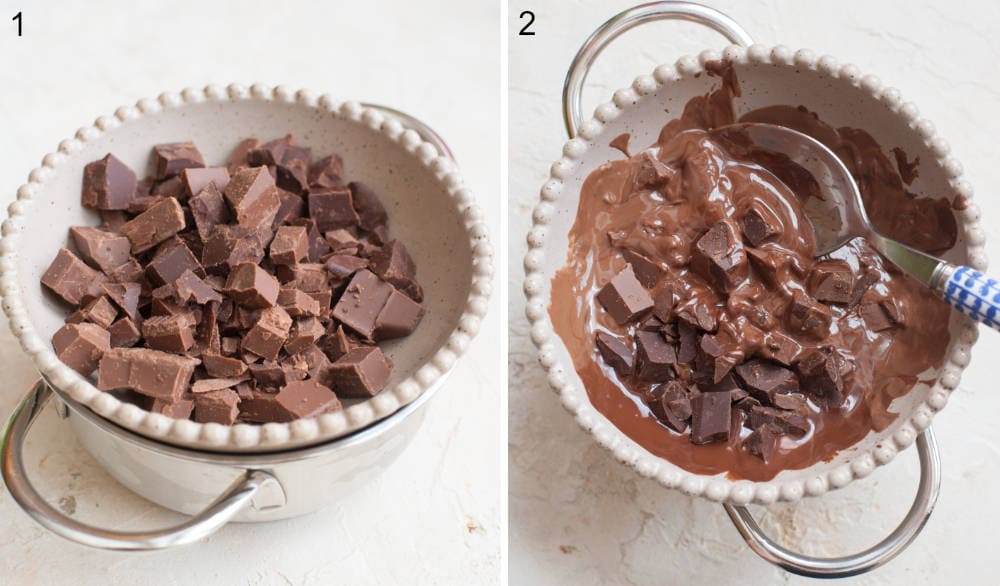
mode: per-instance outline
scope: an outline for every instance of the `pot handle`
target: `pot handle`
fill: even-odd
[[[574,138],[583,122],[582,109],[582,91],[588,74],[595,60],[607,45],[626,31],[645,23],[660,20],[683,20],[697,23],[717,31],[726,37],[730,42],[746,47],[754,43],[752,37],[731,18],[718,10],[694,2],[660,1],[638,5],[619,13],[611,18],[594,31],[581,47],[570,65],[564,84],[562,101],[565,126],[570,138]]]
[[[929,426],[916,440],[921,470],[919,485],[913,504],[903,520],[890,535],[875,545],[861,552],[851,555],[833,558],[818,558],[793,552],[765,535],[747,508],[743,506],[724,504],[725,509],[731,520],[750,548],[765,560],[795,574],[815,578],[841,578],[861,574],[881,566],[903,551],[916,537],[924,527],[933,509],[939,494],[941,478],[939,451],[932,431]]]
[[[188,520],[175,526],[153,531],[118,532],[81,523],[65,515],[47,503],[31,484],[26,474],[23,459],[23,444],[29,429],[52,395],[52,391],[43,380],[39,380],[14,412],[4,430],[0,458],[0,472],[12,497],[33,519],[57,535],[83,545],[112,550],[154,550],[193,543],[215,532],[231,520],[249,504],[258,490],[267,484],[279,482],[270,474],[260,470],[248,470],[208,507]]]

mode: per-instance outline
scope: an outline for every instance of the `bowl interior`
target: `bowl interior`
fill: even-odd
[[[425,291],[426,316],[412,336],[386,343],[383,347],[395,364],[389,387],[411,376],[441,347],[458,324],[470,291],[474,258],[462,216],[444,185],[418,156],[376,129],[351,119],[300,103],[250,99],[236,101],[189,103],[140,116],[83,143],[83,148],[67,157],[34,194],[34,204],[27,212],[16,259],[20,294],[29,317],[39,336],[47,341],[62,324],[68,311],[66,306],[38,282],[60,246],[67,246],[69,226],[99,224],[98,214],[79,205],[83,167],[110,152],[134,169],[140,177],[146,175],[153,144],[191,140],[199,147],[208,165],[224,165],[233,147],[243,138],[252,137],[268,140],[292,133],[298,144],[311,147],[314,158],[337,152],[343,159],[346,179],[366,182],[376,190],[389,212],[390,237],[403,241],[417,264],[417,277]]]
[[[774,105],[804,106],[835,127],[851,127],[867,130],[891,158],[890,148],[901,147],[909,158],[920,157],[919,175],[910,188],[921,195],[952,198],[955,192],[938,157],[925,145],[925,141],[902,115],[847,79],[829,76],[810,68],[766,63],[749,63],[744,61],[733,64],[742,92],[734,101],[737,117],[756,108]],[[607,161],[620,158],[621,153],[607,145],[613,138],[626,132],[631,134],[630,148],[635,152],[654,144],[661,129],[668,121],[679,116],[688,100],[719,88],[720,78],[701,73],[697,75],[682,75],[621,109],[615,118],[605,120],[599,132],[586,142],[586,151],[572,161],[573,167],[562,179],[563,185],[550,218],[541,263],[543,298],[550,299],[552,276],[565,264],[568,250],[568,234],[576,216],[582,183],[593,170]],[[891,411],[901,414],[885,430],[872,434],[827,462],[819,462],[805,469],[783,471],[770,482],[802,481],[850,463],[857,454],[871,449],[896,432],[925,401],[938,379],[940,369],[928,368],[912,391],[894,402]],[[590,403],[568,352],[556,334],[554,347],[555,359],[573,387],[581,390],[570,398]],[[952,341],[946,355],[951,353],[961,333],[967,330],[969,322],[953,311],[950,324]],[[968,246],[961,228],[957,244],[943,256],[953,262],[966,262]],[[674,471],[660,477],[667,478],[690,474],[662,459],[656,460]],[[615,441],[631,442],[632,453],[649,453],[623,434],[615,434]],[[596,422],[613,425],[597,411]],[[730,483],[724,474],[710,478]]]

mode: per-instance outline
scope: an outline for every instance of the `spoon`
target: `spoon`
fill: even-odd
[[[785,155],[812,174],[819,185],[823,198],[809,198],[804,204],[804,212],[813,225],[817,244],[817,256],[825,255],[858,237],[864,237],[870,245],[904,271],[941,295],[948,304],[961,313],[1000,331],[1000,282],[970,267],[953,264],[920,251],[880,234],[873,226],[867,216],[859,188],[845,165],[827,146],[810,136],[786,127],[762,123],[739,123],[723,127],[718,130],[737,130],[747,134],[755,146]]]

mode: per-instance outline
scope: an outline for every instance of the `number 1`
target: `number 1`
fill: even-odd
[[[22,12],[18,12],[13,18],[12,20],[17,22],[18,37],[22,37]]]

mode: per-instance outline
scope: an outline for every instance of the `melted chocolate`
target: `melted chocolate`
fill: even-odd
[[[803,201],[820,193],[814,179],[787,159],[756,148],[737,134],[712,130],[735,121],[733,98],[740,91],[732,68],[720,65],[709,69],[724,80],[719,90],[690,100],[681,116],[665,125],[655,145],[631,158],[605,163],[590,174],[581,190],[579,211],[571,231],[567,263],[554,277],[549,311],[555,330],[565,342],[593,405],[627,435],[653,453],[691,472],[765,481],[785,469],[805,468],[858,442],[871,431],[884,429],[898,416],[888,410],[892,401],[910,391],[927,368],[940,366],[949,340],[949,306],[872,250],[862,238],[854,240],[824,259],[815,259],[815,238],[802,208]],[[626,264],[624,249],[644,255],[658,264],[663,274],[651,292],[654,298],[664,287],[672,287],[679,306],[708,305],[718,318],[718,335],[744,359],[761,354],[772,331],[786,335],[807,350],[831,345],[854,366],[844,385],[844,402],[830,406],[808,401],[809,432],[799,438],[784,436],[766,463],[740,445],[750,432],[735,422],[729,441],[698,446],[654,417],[645,401],[653,385],[619,374],[603,361],[595,346],[595,332],[607,331],[631,342],[639,323],[617,324],[594,297]],[[947,199],[919,198],[906,190],[899,171],[915,177],[917,163],[896,166],[867,132],[848,128],[834,129],[803,108],[776,106],[749,112],[740,120],[780,123],[817,137],[842,157],[858,182],[870,217],[881,232],[928,252],[941,252],[955,244],[958,229]],[[905,326],[874,332],[859,315],[858,304],[830,304],[831,322],[828,335],[816,336],[795,326],[789,307],[795,294],[810,291],[809,275],[818,261],[839,259],[848,265],[856,283],[868,273],[871,284],[863,300],[891,299],[907,318]],[[737,223],[751,207],[766,211],[781,230],[757,248],[747,279],[726,293],[689,268],[694,242],[718,221],[728,218]],[[644,160],[650,154],[675,171],[670,181],[654,191],[636,181]],[[689,381],[690,373],[680,368],[678,378]]]

